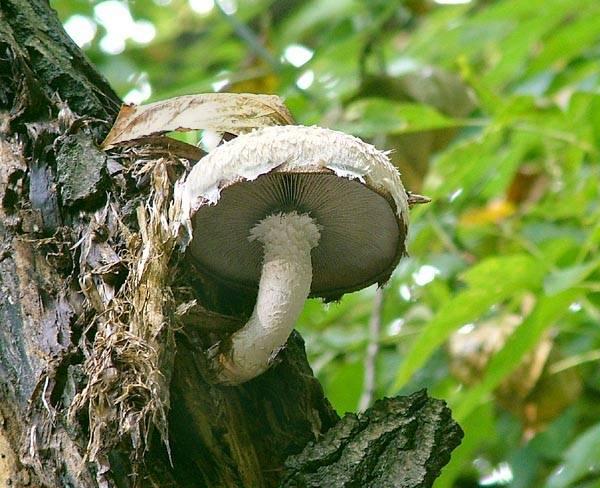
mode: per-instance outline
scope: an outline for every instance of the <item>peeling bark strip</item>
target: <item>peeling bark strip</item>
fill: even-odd
[[[62,29],[46,0],[0,0],[0,301],[0,449],[7,455],[0,464],[0,479],[17,486],[97,488],[157,486],[167,488],[225,487],[278,487],[284,474],[291,484],[315,480],[304,460],[317,460],[319,473],[340,473],[340,466],[314,454],[325,446],[343,461],[367,438],[374,439],[373,446],[362,450],[369,466],[393,466],[380,486],[426,487],[456,442],[457,434],[445,411],[419,396],[385,402],[361,416],[339,421],[308,365],[301,336],[293,333],[275,368],[238,388],[218,387],[207,381],[206,349],[246,321],[256,297],[228,289],[199,272],[175,251],[169,209],[172,184],[203,153],[162,139],[146,138],[136,146],[107,156],[96,145],[105,136],[119,106],[118,98]],[[399,486],[397,466],[414,465],[416,474]],[[273,117],[274,124],[287,121],[285,111]],[[406,449],[406,438],[413,440],[415,449]],[[168,438],[171,460],[164,442]]]
[[[107,149],[129,141],[172,131],[184,131],[206,129],[218,132],[238,135],[253,129],[273,125],[284,125],[294,123],[291,114],[278,96],[247,94],[214,93],[182,96],[141,106],[123,105],[113,127],[103,143],[103,147]]]
[[[168,218],[172,185],[168,176],[168,165],[175,166],[178,162],[160,158],[147,163],[136,162],[141,169],[135,171],[139,176],[148,171],[151,182],[151,190],[146,201],[136,208],[138,232],[133,233],[120,222],[119,202],[110,200],[102,211],[96,212],[96,220],[86,231],[80,242],[80,283],[87,304],[97,312],[89,324],[97,329],[84,365],[84,371],[88,378],[85,388],[77,394],[69,410],[69,417],[73,423],[80,410],[87,408],[90,436],[86,454],[88,459],[97,463],[99,470],[99,482],[107,482],[101,474],[110,471],[109,453],[123,440],[130,440],[132,447],[132,458],[140,463],[144,452],[149,449],[151,427],[157,429],[164,444],[168,449],[167,414],[169,407],[169,386],[175,348],[174,331],[169,315],[173,308],[172,296],[170,290],[169,264],[175,241]],[[99,235],[98,230],[103,228],[105,235]],[[122,247],[118,255],[114,247]]]

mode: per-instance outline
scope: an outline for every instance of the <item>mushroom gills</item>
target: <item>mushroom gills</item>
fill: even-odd
[[[320,227],[309,214],[291,211],[272,214],[261,220],[251,229],[248,240],[261,242],[263,249],[263,260],[256,305],[248,322],[230,338],[226,345],[227,349],[223,351],[224,344],[218,344],[211,354],[216,361],[217,378],[219,382],[232,385],[240,384],[257,376],[267,370],[279,351],[285,344],[300,314],[311,288],[312,276],[311,250],[318,245],[320,238]]]
[[[236,288],[252,290],[257,288],[262,268],[262,247],[259,241],[248,242],[247,237],[251,227],[267,216],[281,212],[307,213],[323,227],[318,247],[312,252],[314,274],[310,296],[334,296],[365,287],[376,281],[385,281],[391,265],[400,257],[404,229],[400,229],[394,207],[387,199],[358,181],[321,173],[271,173],[250,181],[237,182],[223,189],[218,204],[201,207],[193,217],[194,239],[190,245],[190,253],[201,269],[218,280]]]

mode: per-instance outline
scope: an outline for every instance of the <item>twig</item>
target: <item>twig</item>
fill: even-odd
[[[369,341],[364,362],[364,374],[363,391],[359,403],[358,410],[362,412],[368,408],[372,402],[376,384],[376,361],[379,350],[379,341],[381,330],[381,319],[383,304],[383,299],[384,295],[383,288],[377,288],[373,303],[373,307],[371,317],[369,323]]]

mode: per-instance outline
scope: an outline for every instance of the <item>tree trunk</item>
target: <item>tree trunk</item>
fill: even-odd
[[[122,157],[107,155],[96,146],[109,129],[121,103],[117,96],[67,36],[46,0],[0,0],[0,485],[45,487],[150,486],[169,487],[382,486],[429,487],[463,435],[443,404],[420,393],[402,399],[382,400],[360,417],[351,414],[339,420],[307,363],[302,337],[294,333],[275,368],[239,388],[211,385],[203,353],[218,337],[218,331],[235,330],[252,309],[254,297],[224,287],[193,269],[164,233],[155,211],[168,210],[173,182],[186,170],[180,159],[165,154],[151,157],[140,148]]]

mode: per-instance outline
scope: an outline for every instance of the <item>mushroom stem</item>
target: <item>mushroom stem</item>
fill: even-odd
[[[259,240],[263,245],[264,255],[256,305],[248,322],[227,341],[228,349],[220,345],[216,356],[219,382],[234,385],[250,380],[267,370],[279,351],[285,344],[302,309],[311,287],[312,275],[311,250],[318,245],[320,237],[319,227],[310,216],[293,211],[288,213],[280,213],[271,215],[262,220],[251,229],[249,240]]]

